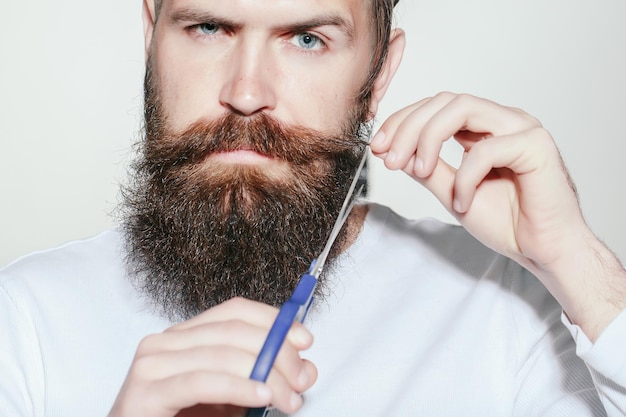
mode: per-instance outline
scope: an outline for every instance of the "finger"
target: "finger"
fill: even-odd
[[[421,146],[421,133],[424,127],[429,121],[433,117],[455,97],[450,93],[440,93],[424,104],[409,115],[399,124],[394,135],[393,141],[385,159],[385,165],[390,169],[402,169],[410,173],[422,171],[423,162],[419,157],[418,151]]]
[[[209,323],[224,322],[231,320],[238,320],[252,324],[269,330],[275,319],[278,313],[278,309],[263,303],[237,297],[210,309],[191,319],[171,327],[168,331],[174,331],[183,330]],[[300,323],[294,322],[287,335],[287,340],[296,347],[302,349],[308,348],[313,343],[313,335]]]
[[[430,175],[435,167],[443,142],[454,136],[461,131],[466,131],[478,133],[478,137],[502,136],[527,130],[540,125],[536,119],[515,109],[503,106],[488,100],[463,94],[455,97],[447,105],[443,107],[426,123],[421,132],[417,152],[417,160],[422,162],[416,165],[416,175],[423,177]]]
[[[392,138],[394,137],[398,127],[401,123],[404,120],[412,113],[418,109],[433,98],[429,97],[421,100],[394,113],[385,120],[374,137],[372,139],[370,146],[373,153],[378,154],[387,153],[392,142]]]
[[[180,370],[189,371],[202,364],[207,369],[219,369],[226,371],[219,365],[235,364],[239,367],[232,367],[231,371],[241,375],[249,375],[252,369],[257,356],[267,336],[267,330],[238,320],[227,322],[209,323],[202,326],[197,326],[184,331],[168,332],[159,335],[149,336],[142,341],[138,349],[135,362],[144,360],[157,363],[146,365],[147,369],[159,370],[158,364],[162,364],[161,377]],[[301,383],[303,366],[298,349],[287,340],[280,349],[273,367],[296,389],[306,389]],[[242,358],[230,357],[236,352],[246,352],[250,360],[246,361]],[[208,351],[211,347],[215,351]]]
[[[190,375],[195,375],[199,373],[235,376],[241,379],[248,379],[249,374],[256,359],[256,356],[248,352],[225,346],[215,346],[211,347],[197,348],[180,351],[165,352],[157,355],[140,358],[134,362],[130,375],[131,380],[140,381],[147,381],[151,384],[159,384],[159,381],[180,381],[179,376]],[[311,371],[312,364],[307,361],[299,361],[297,374],[292,384],[277,367],[273,367],[266,382],[272,392],[272,403],[279,408],[292,412],[301,402],[299,393],[309,388],[316,376],[316,371]],[[301,372],[307,377],[305,381],[300,376]]]
[[[549,188],[525,184],[525,179],[528,174],[550,167],[560,169],[549,163],[550,160],[559,160],[558,158],[552,157],[556,150],[548,133],[542,128],[536,128],[512,135],[489,138],[475,144],[467,154],[457,172],[454,188],[454,207],[457,212],[462,213],[466,212],[471,205],[478,187],[495,169],[506,168],[515,175],[515,179],[525,191],[522,196],[527,199],[536,198],[540,199],[539,203],[548,199],[537,195],[540,191]],[[538,178],[556,178],[553,176],[534,176]]]
[[[394,118],[393,123],[389,124],[385,131],[385,135],[391,135],[391,139],[388,147],[384,161],[388,169],[402,169],[411,174],[412,167],[409,163],[421,145],[420,140],[420,135],[423,128],[427,123],[441,108],[446,106],[456,96],[451,93],[440,93],[431,99],[423,102],[419,107],[414,107],[410,113],[406,112],[401,113],[402,118]],[[419,159],[413,159],[413,163],[418,167],[421,162]]]
[[[473,200],[477,189],[495,167],[494,165],[501,165],[494,160],[490,152],[497,152],[494,148],[489,149],[489,145],[502,138],[489,138],[479,142],[468,152],[464,153],[462,162],[458,169],[453,167],[440,158],[437,159],[437,163],[434,170],[427,178],[414,178],[432,192],[447,210],[454,215],[466,213]],[[506,149],[508,141],[503,141],[501,146]]]
[[[477,189],[490,175],[496,175],[493,169],[503,168],[513,162],[514,154],[511,141],[501,137],[486,139],[475,144],[470,151],[466,153],[462,163],[459,168],[456,175],[453,194],[454,194],[453,209],[459,213],[465,213],[469,208],[474,198]]]
[[[182,330],[207,323],[219,321],[224,321],[236,319],[249,322],[261,326],[266,325],[274,320],[278,312],[278,309],[269,305],[260,302],[249,300],[240,297],[236,297],[207,310],[196,316],[186,321],[171,327],[170,330]]]
[[[144,356],[135,359],[130,372],[132,378],[140,380],[153,380],[169,378],[178,374],[200,371],[226,373],[246,378],[255,361],[255,356],[248,351],[225,346],[211,346],[209,347],[199,347],[185,350],[160,352],[159,354]]]
[[[256,381],[227,374],[199,372],[180,374],[155,382],[145,394],[143,400],[147,405],[156,410],[169,410],[168,414],[162,413],[168,417],[175,415],[179,411],[200,404],[230,404],[242,407],[261,407],[269,405],[273,400],[273,393],[269,385]],[[136,415],[157,415],[160,413],[145,413]]]
[[[266,333],[264,329],[252,324],[236,319],[227,321],[203,323],[195,326],[184,329],[179,328],[175,329],[168,329],[160,334],[149,335],[141,341],[137,350],[137,355],[139,356],[155,354],[160,352],[174,350],[183,350],[203,346],[227,344],[241,348],[252,344],[256,348]]]
[[[200,346],[221,345],[230,345],[256,353],[260,350],[268,334],[268,328],[249,323],[241,320],[236,319],[227,321],[206,323],[183,330],[168,330],[162,333],[148,336],[141,341],[138,350],[138,355],[147,355],[168,350],[182,350]],[[294,352],[308,348],[312,344],[313,338],[312,334],[298,322],[292,325],[307,336],[303,342],[302,338],[297,339],[299,343],[295,344],[288,338],[284,344],[289,350]]]
[[[454,186],[457,170],[439,157],[435,168],[430,176],[422,178],[421,177],[413,176],[413,178],[423,185],[426,188],[439,200],[446,210],[453,214],[454,214],[453,204],[454,194]]]
[[[282,411],[287,414],[291,414],[297,411],[303,404],[302,393],[311,387],[317,378],[317,370],[311,362],[304,359],[301,376],[297,384],[299,386],[290,385],[274,367],[267,378],[267,385],[271,388],[272,394],[271,404]]]

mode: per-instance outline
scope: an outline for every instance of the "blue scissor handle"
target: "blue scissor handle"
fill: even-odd
[[[265,382],[272,367],[278,353],[291,326],[295,320],[302,321],[308,309],[311,296],[317,282],[316,278],[308,274],[304,274],[300,279],[298,286],[288,301],[283,304],[271,328],[251,373],[250,379]]]
[[[265,382],[268,377],[274,362],[281,347],[291,326],[295,320],[302,322],[306,315],[311,304],[313,294],[318,280],[313,276],[308,273],[301,276],[300,280],[294,292],[288,301],[283,304],[272,326],[256,361],[249,379]],[[254,408],[248,410],[247,417],[261,417],[265,415],[266,408]]]

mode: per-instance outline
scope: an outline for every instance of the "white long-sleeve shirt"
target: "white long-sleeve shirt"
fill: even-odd
[[[313,347],[304,354],[318,366],[319,378],[305,396],[305,406],[296,416],[553,416],[626,415],[626,312],[622,313],[593,345],[578,328],[564,320],[561,309],[540,283],[518,265],[482,246],[460,227],[445,225],[433,220],[407,221],[382,206],[371,205],[358,241],[343,255],[329,279],[328,295],[311,310],[306,323],[316,337]],[[26,257],[0,271],[0,416],[75,417],[106,415],[119,391],[140,340],[146,335],[162,331],[172,324],[158,316],[130,283],[124,268],[120,234],[108,231],[96,237]]]

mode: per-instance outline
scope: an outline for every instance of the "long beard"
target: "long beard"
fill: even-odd
[[[360,122],[362,115],[350,117],[341,133],[330,137],[308,129],[286,127],[267,115],[248,117],[231,114],[212,122],[197,122],[183,132],[172,132],[167,129],[154,83],[148,71],[146,82],[146,127],[139,158],[132,167],[131,182],[123,191],[123,223],[128,252],[128,264],[135,283],[164,315],[172,319],[187,319],[211,307],[237,296],[277,305],[288,299],[301,275],[324,246],[364,148],[369,131]],[[254,166],[217,163],[208,156],[238,149],[253,150],[276,160],[284,169],[278,173]],[[330,257],[330,265],[347,238],[344,231],[338,238]],[[319,287],[323,290],[324,276]]]

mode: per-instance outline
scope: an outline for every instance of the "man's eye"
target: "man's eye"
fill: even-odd
[[[207,35],[212,35],[216,34],[219,30],[220,28],[218,24],[212,23],[203,23],[197,25],[197,28],[202,34]]]
[[[295,45],[301,48],[308,50],[319,50],[325,46],[324,42],[318,37],[310,33],[301,33],[297,34],[292,38],[291,42]]]

